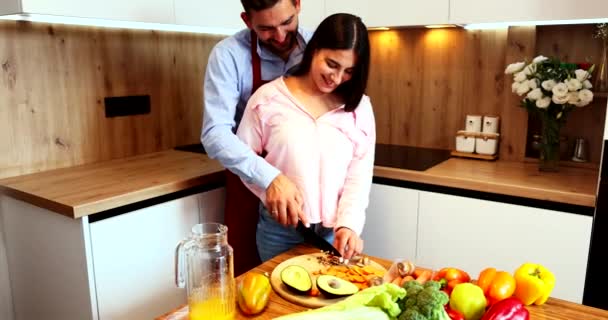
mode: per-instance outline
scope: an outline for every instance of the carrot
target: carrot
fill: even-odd
[[[423,284],[430,279],[432,275],[432,271],[428,270],[424,270],[417,278],[416,276],[416,281],[417,281],[422,284]]]
[[[425,270],[425,269],[416,268],[413,272],[413,274],[412,274],[414,278],[418,278]]]
[[[402,279],[402,277],[401,276],[397,276],[396,278],[391,281],[392,283],[397,285],[400,286]]]

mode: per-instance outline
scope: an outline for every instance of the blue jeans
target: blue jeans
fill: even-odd
[[[260,217],[257,225],[256,242],[259,255],[262,262],[269,260],[275,256],[288,250],[299,244],[304,243],[304,239],[300,234],[293,226],[286,227],[277,222],[266,209],[264,205],[260,204],[259,209]],[[320,223],[315,224],[311,224],[311,228],[331,244],[334,239],[334,233],[332,228],[325,228]]]

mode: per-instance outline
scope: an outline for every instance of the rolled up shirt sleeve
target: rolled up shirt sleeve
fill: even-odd
[[[375,128],[375,121],[371,104],[368,97],[364,96],[359,107],[355,111],[356,115],[357,127],[362,130],[365,138],[361,140],[357,147],[357,150],[349,166],[342,193],[338,204],[336,225],[334,229],[345,227],[354,231],[357,235],[361,235],[365,221],[365,211],[368,205],[372,182],[375,150],[376,133]]]
[[[279,175],[280,171],[255,153],[249,146],[244,143],[234,134],[237,125],[235,119],[236,109],[242,89],[239,84],[237,63],[244,63],[235,59],[243,59],[243,57],[237,57],[229,51],[229,47],[217,45],[212,51],[208,61],[204,82],[204,105],[203,126],[201,134],[201,141],[209,157],[217,160],[226,168],[237,175],[246,182],[251,183],[265,190],[275,178]]]

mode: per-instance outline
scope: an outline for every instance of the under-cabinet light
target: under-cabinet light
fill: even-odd
[[[453,24],[436,24],[434,25],[425,25],[426,28],[434,29],[441,28],[455,28],[460,26]]]
[[[57,24],[75,25],[82,26],[91,26],[111,28],[121,28],[147,30],[170,31],[180,32],[203,33],[225,35],[231,35],[239,31],[238,29],[209,27],[188,26],[184,25],[156,23],[113,20],[62,16],[33,14],[17,14],[13,15],[0,16],[0,20],[12,20],[38,22]]]
[[[608,23],[608,18],[603,18],[601,19],[588,19],[566,20],[556,20],[534,21],[526,21],[508,22],[486,23],[476,23],[468,24],[463,27],[466,29],[472,30],[489,29],[497,29],[506,28],[510,26],[527,26],[550,25],[557,25],[580,24],[587,24],[604,23]]]
[[[386,31],[391,29],[388,27],[371,27],[367,29],[369,30],[367,31]]]

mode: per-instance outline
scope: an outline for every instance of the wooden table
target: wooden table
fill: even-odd
[[[554,298],[550,298],[543,306],[531,306],[527,307],[530,313],[530,320],[564,320],[568,319],[581,320],[585,320],[608,319],[608,311],[578,304]],[[307,308],[294,304],[285,300],[273,292],[268,305],[265,311],[256,317],[248,317],[238,312],[235,319],[243,320],[250,319],[272,319],[279,316],[306,310]],[[290,258],[300,255],[319,252],[319,250],[308,246],[299,246],[270,260],[253,269],[254,271],[271,273],[274,268],[280,263]],[[175,310],[156,318],[156,320],[187,320],[187,306],[184,305]],[[392,262],[386,260],[377,258],[373,258],[373,260],[388,268]],[[242,277],[237,277],[237,281]]]

